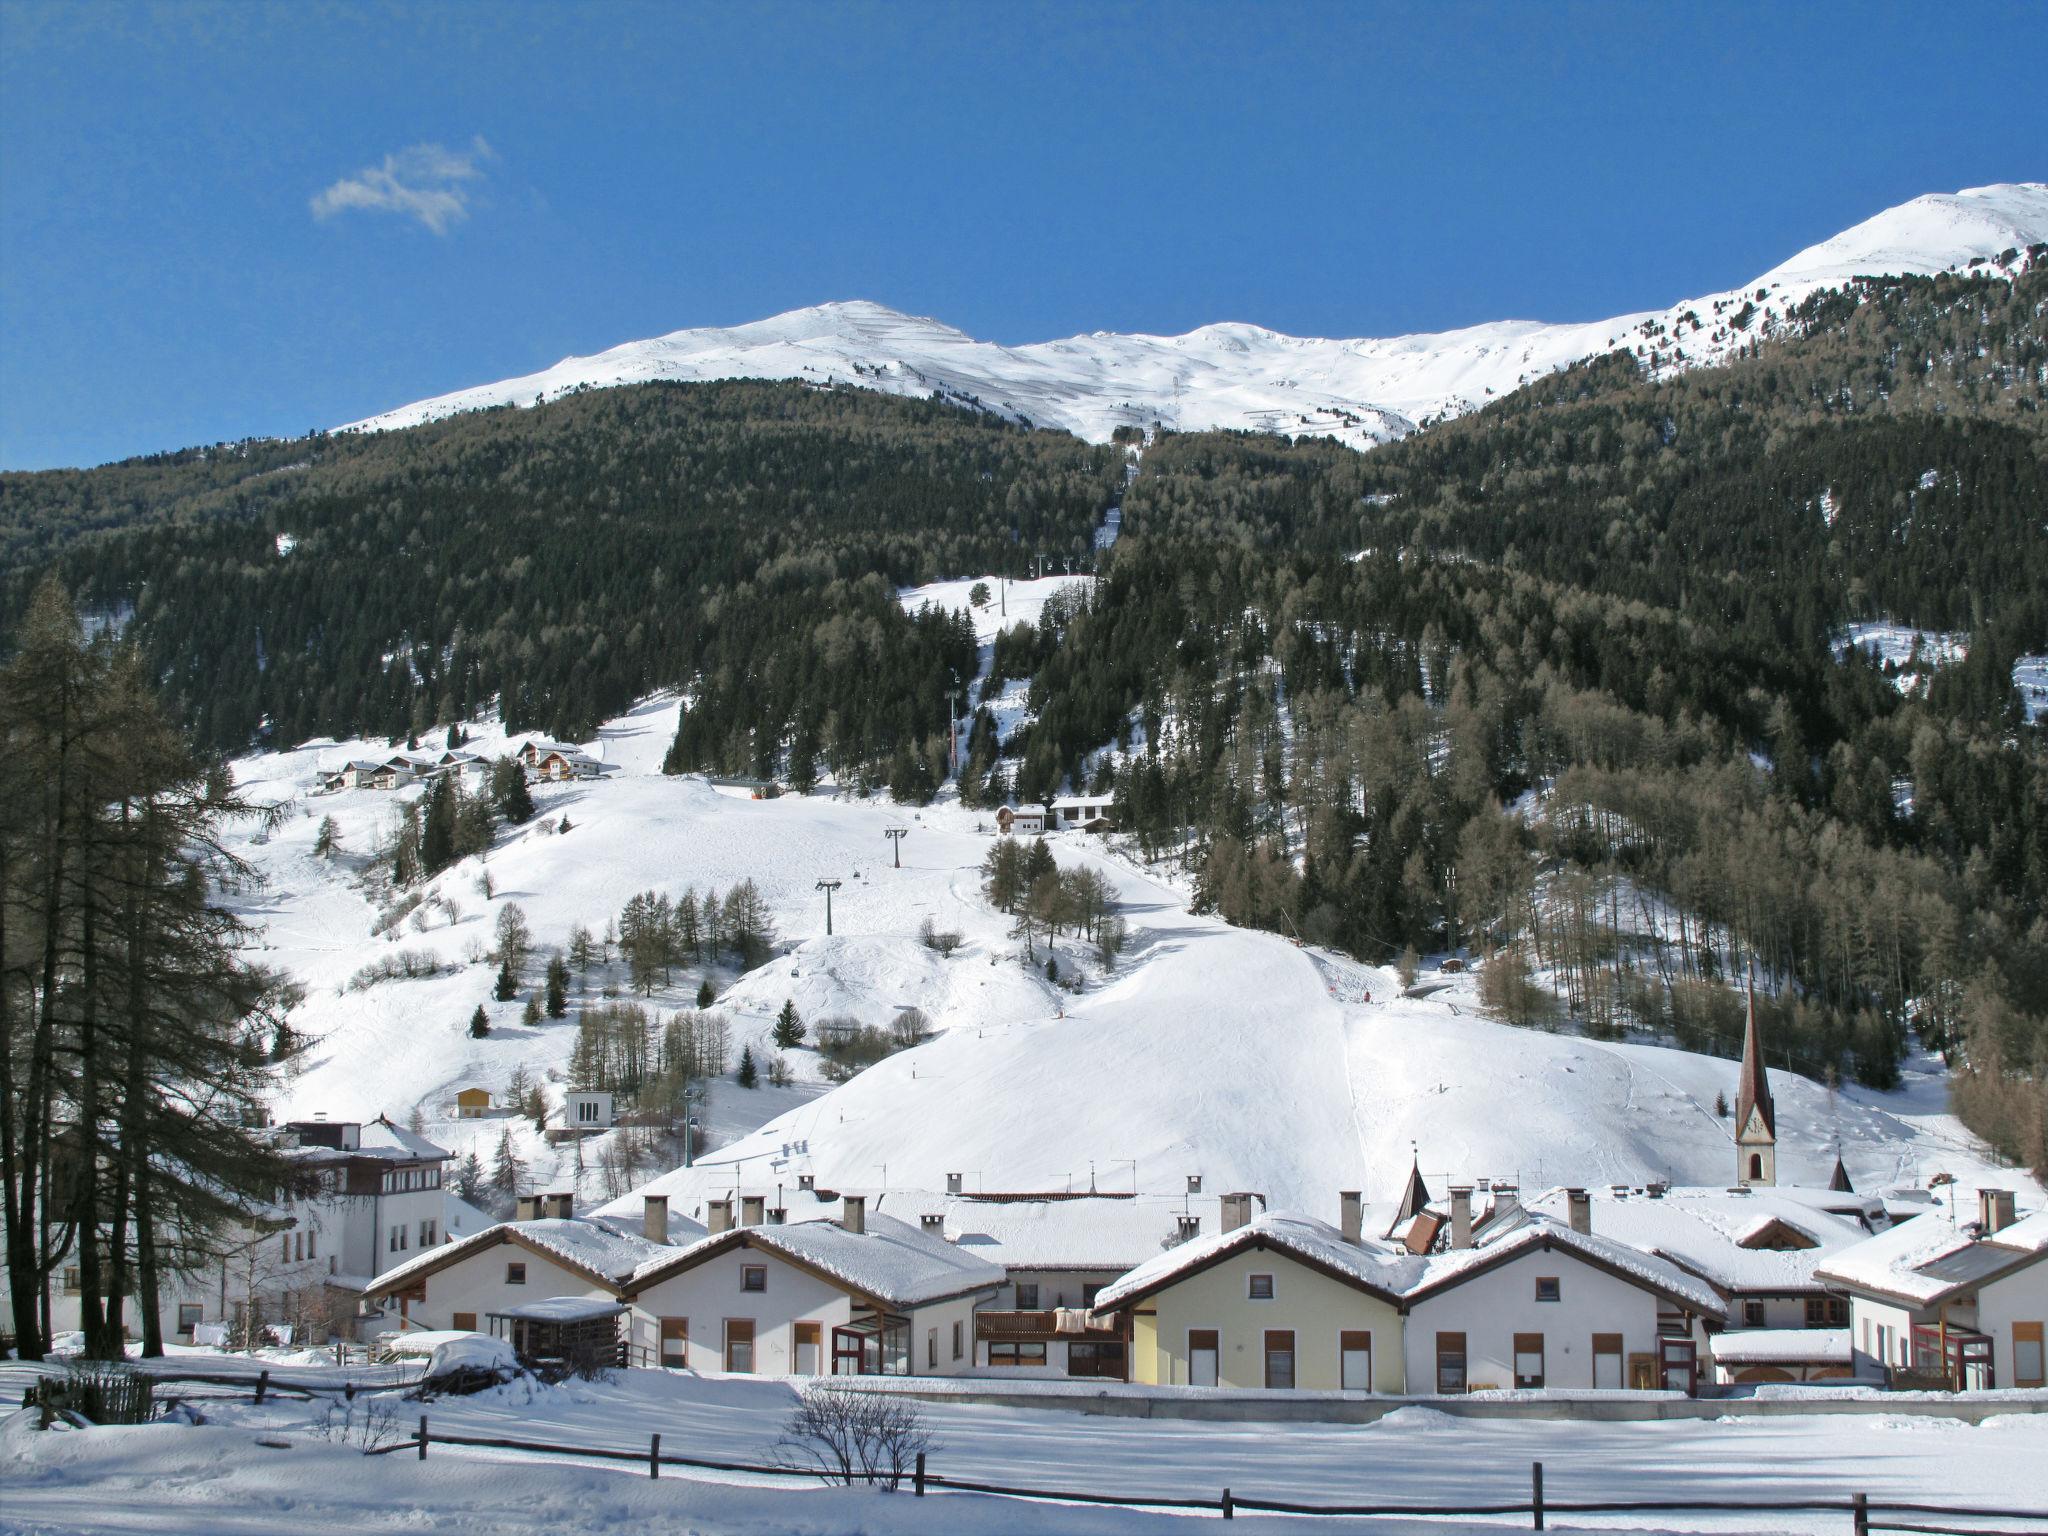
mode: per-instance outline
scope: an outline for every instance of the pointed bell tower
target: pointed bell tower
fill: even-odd
[[[1752,979],[1748,991],[1746,1031],[1736,1107],[1737,1182],[1745,1187],[1775,1186],[1775,1113],[1763,1056]]]

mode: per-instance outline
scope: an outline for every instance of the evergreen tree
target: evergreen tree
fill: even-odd
[[[550,956],[546,972],[546,991],[545,1008],[548,1017],[558,1019],[566,1016],[569,983],[570,979],[568,964],[559,952]]]
[[[716,992],[710,977],[705,977],[700,982],[696,995],[696,1007],[700,1010],[708,1009],[716,999]]]
[[[532,817],[534,809],[524,767],[515,757],[500,757],[492,766],[490,796],[498,812],[512,825],[521,825]]]
[[[315,857],[328,858],[336,851],[339,841],[339,828],[333,817],[329,815],[323,818],[318,828],[313,850]]]
[[[468,1025],[468,1033],[473,1038],[479,1039],[486,1038],[490,1032],[489,1018],[483,1006],[479,1004],[471,1015]]]
[[[527,1176],[527,1166],[519,1156],[512,1135],[511,1129],[509,1125],[503,1128],[493,1161],[490,1182],[493,1191],[502,1203],[509,1204],[518,1193]]]
[[[484,1197],[486,1187],[484,1170],[473,1145],[457,1165],[454,1177],[454,1190],[458,1198],[472,1205],[479,1203]]]
[[[737,1083],[741,1088],[752,1089],[758,1087],[758,1077],[757,1070],[750,1046],[743,1046],[736,1074]]]
[[[501,962],[493,988],[492,994],[496,1001],[504,1002],[512,1000],[518,993],[518,980],[509,961]]]
[[[805,1027],[792,999],[786,999],[776,1018],[773,1033],[773,1041],[777,1048],[785,1050],[801,1046],[805,1036]]]
[[[542,1023],[544,1015],[540,996],[536,993],[528,993],[522,1013],[522,1024],[527,1027],[537,1027]]]
[[[425,798],[426,807],[420,839],[420,861],[422,872],[430,877],[449,865],[456,857],[458,809],[454,776],[445,774],[434,780]]]

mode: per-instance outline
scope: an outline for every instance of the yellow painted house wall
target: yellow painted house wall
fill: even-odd
[[[1132,1379],[1143,1384],[1188,1384],[1187,1337],[1190,1330],[1213,1329],[1219,1334],[1218,1386],[1261,1390],[1264,1386],[1264,1332],[1286,1328],[1295,1334],[1295,1387],[1305,1390],[1341,1389],[1340,1335],[1347,1330],[1372,1333],[1373,1390],[1386,1394],[1405,1391],[1403,1321],[1392,1304],[1302,1265],[1281,1252],[1249,1249],[1159,1291],[1133,1308]],[[1274,1298],[1250,1300],[1248,1277],[1256,1272],[1274,1275]]]

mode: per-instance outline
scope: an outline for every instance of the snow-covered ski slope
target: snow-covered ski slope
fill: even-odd
[[[290,804],[280,827],[243,847],[268,884],[239,898],[264,931],[264,960],[292,970],[309,988],[294,1022],[317,1041],[280,1109],[293,1115],[422,1117],[430,1137],[487,1160],[508,1125],[532,1164],[535,1188],[576,1188],[592,1204],[623,1192],[597,1178],[597,1153],[544,1147],[521,1120],[457,1120],[451,1098],[460,1086],[502,1090],[520,1066],[545,1079],[559,1107],[577,1007],[601,1004],[606,983],[630,999],[622,972],[594,970],[568,1021],[523,1027],[519,1004],[489,1001],[494,966],[482,956],[501,908],[517,901],[544,952],[580,924],[598,933],[635,891],[723,890],[752,877],[771,906],[785,951],[747,976],[716,975],[734,1039],[766,1064],[773,1013],[790,997],[810,1022],[835,1013],[882,1025],[913,1005],[937,1025],[937,1037],[829,1089],[811,1051],[785,1052],[793,1082],[749,1091],[722,1080],[704,1110],[715,1148],[670,1186],[680,1195],[790,1186],[806,1171],[827,1188],[938,1188],[953,1171],[988,1189],[1119,1188],[1177,1194],[1197,1172],[1209,1191],[1244,1188],[1327,1214],[1342,1187],[1390,1199],[1414,1152],[1431,1178],[1519,1175],[1528,1183],[1725,1182],[1734,1168],[1728,1121],[1713,1113],[1717,1093],[1734,1098],[1736,1064],[1651,1046],[1607,1044],[1497,1025],[1480,1018],[1467,976],[1424,998],[1399,998],[1395,975],[1190,913],[1174,870],[1145,870],[1094,838],[1056,834],[1058,860],[1103,869],[1119,891],[1132,942],[1108,976],[1080,944],[1060,945],[1062,977],[1082,976],[1078,993],[1054,986],[980,894],[978,869],[995,835],[984,816],[948,803],[920,810],[826,794],[765,800],[658,772],[677,706],[659,699],[604,729],[592,748],[617,770],[599,782],[536,788],[542,816],[431,882],[457,906],[379,938],[359,874],[405,792],[313,793],[319,766],[380,750],[381,743],[321,744],[239,760],[236,775],[256,797]],[[2040,1194],[2021,1174],[1998,1169],[1944,1111],[1939,1077],[1917,1075],[1906,1092],[1881,1096],[1774,1073],[1785,1179],[1824,1180],[1837,1136],[1860,1188],[1951,1172],[1966,1186],[1989,1180]],[[346,990],[359,967],[401,949],[434,953],[445,974]],[[700,972],[683,968],[647,1002],[662,1016],[691,1003]],[[918,942],[924,918],[964,939],[949,957]],[[341,853],[323,860],[311,850],[324,817],[335,820]],[[488,1039],[471,1039],[465,1024],[480,1002],[494,1022]],[[829,940],[818,880],[839,879]],[[883,829],[908,828],[897,870]]]
[[[2048,240],[2048,183],[1994,185],[1915,198],[1797,254],[1738,288],[1612,319],[1560,325],[1514,319],[1440,333],[1377,339],[1300,339],[1245,323],[1212,324],[1178,337],[1097,333],[1019,347],[979,341],[939,321],[860,301],[825,304],[730,328],[688,329],[562,361],[540,372],[424,400],[353,424],[353,429],[396,429],[462,411],[509,404],[528,406],[575,390],[658,380],[795,379],[922,397],[936,393],[1101,442],[1119,425],[1161,423],[1176,430],[1244,429],[1329,436],[1361,448],[1402,436],[1427,419],[1466,412],[1541,375],[1622,346],[1694,364],[1717,360],[1766,331],[1807,294],[1861,275],[1926,274],[1982,262],[1994,270],[2001,254]]]

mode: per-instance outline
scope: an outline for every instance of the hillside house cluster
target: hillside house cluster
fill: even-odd
[[[2048,1213],[2019,1216],[2009,1193],[1985,1190],[1976,1223],[1964,1225],[1921,1192],[1857,1193],[1839,1159],[1826,1189],[1776,1185],[1776,1120],[1753,1008],[1738,1096],[1735,1179],[1728,1187],[1557,1187],[1524,1198],[1515,1180],[1475,1180],[1433,1193],[1413,1166],[1390,1205],[1337,1190],[1334,1216],[1268,1209],[1255,1191],[1206,1196],[1193,1175],[1183,1196],[970,1191],[957,1173],[942,1191],[827,1191],[799,1172],[794,1186],[705,1194],[710,1169],[681,1170],[642,1192],[638,1221],[572,1217],[567,1198],[382,1273],[365,1293],[400,1328],[487,1330],[530,1353],[565,1352],[571,1315],[585,1342],[634,1365],[776,1375],[867,1374],[1108,1379],[1166,1386],[1436,1394],[1537,1389],[1691,1391],[1766,1382],[1855,1381],[1967,1387],[2043,1385],[2042,1324],[2048,1317]],[[700,1222],[670,1211],[671,1196],[695,1201]]]
[[[454,748],[439,752],[401,751],[382,758],[352,759],[322,773],[320,791],[330,793],[356,789],[393,791],[453,774],[478,783],[490,773],[491,758]],[[559,782],[600,778],[607,766],[581,748],[536,737],[515,743],[507,754],[522,764],[530,781]]]
[[[996,813],[997,829],[1005,835],[1036,836],[1052,831],[1073,830],[1101,834],[1114,830],[1113,795],[1062,795],[1043,805],[1032,804],[1000,807]]]

